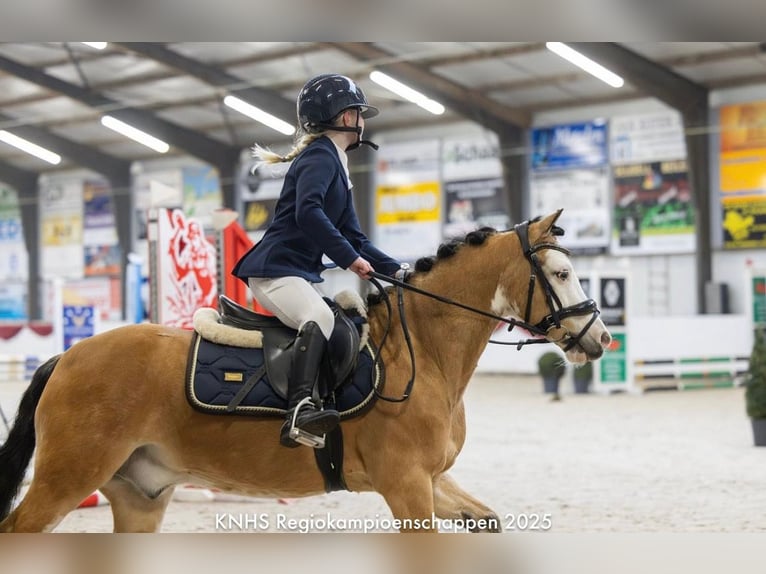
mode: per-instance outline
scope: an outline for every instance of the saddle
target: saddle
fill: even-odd
[[[262,335],[262,345],[266,370],[269,381],[276,394],[287,400],[287,387],[291,369],[294,344],[298,331],[284,325],[278,318],[255,313],[222,295],[219,299],[219,322],[224,325],[251,331],[260,331]],[[347,383],[353,376],[356,367],[360,349],[361,333],[367,320],[353,309],[343,309],[334,300],[323,298],[332,310],[335,318],[335,323],[322,366],[316,392],[318,398],[324,399],[336,389]]]
[[[297,331],[284,325],[277,318],[256,314],[224,296],[219,298],[219,312],[209,308],[199,309],[195,314],[195,326],[186,373],[186,397],[193,408],[207,414],[215,414],[283,417],[286,411],[288,382]],[[351,292],[337,294],[335,301],[324,298],[335,315],[335,325],[321,369],[315,398],[321,398],[326,406],[339,410],[342,420],[360,415],[375,403],[375,391],[383,385],[384,375],[383,364],[376,361],[376,353],[368,339],[369,331],[364,304],[359,295]],[[328,492],[347,489],[343,476],[343,436],[340,425],[327,435],[324,447],[314,449],[315,458]]]

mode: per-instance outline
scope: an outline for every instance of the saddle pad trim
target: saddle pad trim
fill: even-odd
[[[288,410],[273,407],[251,406],[237,406],[234,411],[228,410],[227,405],[210,405],[199,400],[194,392],[194,379],[199,348],[202,338],[198,333],[194,332],[187,365],[186,380],[185,388],[188,401],[196,410],[208,414],[240,415],[280,417],[285,415]],[[368,341],[365,347],[370,356],[373,366],[373,384],[369,393],[360,403],[349,409],[339,412],[341,419],[347,419],[352,417],[368,407],[376,399],[376,392],[380,388],[383,377],[383,367],[382,362],[376,360],[376,354],[373,345]]]

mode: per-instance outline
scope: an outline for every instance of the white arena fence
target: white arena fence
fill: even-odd
[[[31,379],[34,373],[43,361],[42,358],[36,355],[16,355],[0,354],[0,383],[28,383]]]
[[[753,325],[749,316],[732,314],[671,317],[631,317],[629,325],[630,358],[634,383],[640,389],[663,387],[686,389],[735,386],[739,384],[748,368],[753,339]]]

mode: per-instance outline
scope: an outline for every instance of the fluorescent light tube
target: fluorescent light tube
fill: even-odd
[[[409,87],[388,75],[376,70],[370,73],[370,79],[390,91],[436,115],[440,115],[444,113],[445,109],[443,105],[429,98],[423,94]]]
[[[169,145],[165,142],[146,133],[109,115],[106,115],[101,118],[102,125],[127,137],[160,153],[166,153],[169,149]]]
[[[98,50],[102,50],[106,48],[108,44],[107,42],[81,42],[81,43],[90,47]]]
[[[295,133],[295,128],[290,124],[256,107],[233,95],[227,95],[223,101],[225,105],[285,135],[291,135]]]
[[[54,165],[58,165],[61,160],[61,156],[40,146],[9,132],[4,130],[0,130],[0,140],[27,153]]]
[[[560,42],[547,42],[546,47],[551,51],[599,79],[609,85],[615,88],[621,88],[624,84],[624,80],[618,75],[609,70],[600,64],[589,58],[565,44]]]

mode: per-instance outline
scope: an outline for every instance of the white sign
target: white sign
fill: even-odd
[[[591,170],[586,169],[556,172],[534,173],[530,177],[531,216],[547,215],[563,207],[564,210],[557,223],[566,233],[560,240],[561,244],[570,249],[583,252],[594,251],[605,251],[610,241],[610,227],[609,176],[606,168]]]
[[[610,122],[610,161],[614,165],[663,161],[686,158],[686,148],[684,136],[684,128],[681,115],[675,109],[656,113],[613,117]]]

